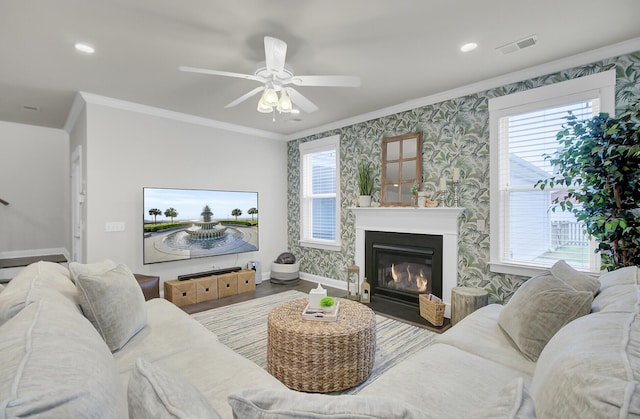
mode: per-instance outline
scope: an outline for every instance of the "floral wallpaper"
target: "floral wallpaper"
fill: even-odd
[[[289,172],[288,219],[289,250],[301,261],[301,272],[346,281],[346,269],[352,262],[355,252],[355,237],[354,216],[347,208],[353,205],[358,196],[357,162],[372,162],[375,177],[373,201],[380,202],[381,150],[381,138],[417,131],[423,132],[423,177],[425,191],[434,192],[441,176],[452,177],[451,168],[458,167],[461,171],[461,189],[459,206],[466,208],[459,221],[458,285],[484,287],[490,294],[490,302],[506,302],[525,279],[517,276],[492,273],[489,269],[489,138],[489,122],[488,99],[616,68],[617,77],[616,88],[616,108],[621,111],[629,104],[640,100],[640,51],[583,66],[473,94],[290,141],[288,145]],[[340,134],[341,182],[341,214],[342,250],[337,252],[308,248],[299,246],[299,143]],[[484,220],[485,228],[480,231],[477,227],[477,220]]]

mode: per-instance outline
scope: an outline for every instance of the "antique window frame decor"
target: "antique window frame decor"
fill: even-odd
[[[422,132],[414,132],[392,137],[382,138],[382,171],[381,194],[381,206],[411,206],[411,189],[414,184],[421,185],[422,179]]]

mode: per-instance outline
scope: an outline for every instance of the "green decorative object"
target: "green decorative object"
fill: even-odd
[[[373,176],[370,162],[366,164],[362,163],[358,166],[358,170],[359,190],[361,196],[370,196],[372,192],[373,184]]]
[[[328,308],[333,307],[333,306],[335,302],[333,298],[326,296],[328,297],[323,297],[320,301],[320,306],[323,308]]]
[[[563,130],[557,134],[557,139],[565,149],[552,156],[545,156],[558,171],[555,176],[537,182],[535,186],[541,189],[560,185],[568,188],[565,196],[555,198],[553,210],[559,207],[564,211],[569,211],[586,226],[586,232],[599,242],[597,250],[602,256],[602,269],[612,270],[627,266],[640,265],[640,109],[637,105],[628,109],[615,119],[604,112],[586,121],[579,121],[575,115],[570,114]]]

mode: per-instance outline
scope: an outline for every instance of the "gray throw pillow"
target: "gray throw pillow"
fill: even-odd
[[[90,275],[80,275],[76,278],[80,303],[83,313],[92,323],[101,335],[112,352],[121,348],[139,331],[146,325],[147,315],[143,293],[134,276],[125,265],[120,264],[116,267],[100,274]]]
[[[184,419],[216,419],[221,418],[196,387],[184,379],[138,357],[129,381],[127,394],[129,410],[129,417],[137,419],[173,419],[177,418]]]
[[[71,262],[69,265],[69,270],[71,274],[71,278],[74,283],[77,282],[77,278],[81,275],[99,275],[116,267],[117,265],[114,261],[107,259],[103,260],[105,261],[87,264],[84,264],[76,262]]]
[[[479,411],[472,414],[472,417],[478,419],[535,419],[536,417],[534,402],[525,386],[523,378],[519,377],[508,384]]]
[[[537,360],[544,347],[554,334],[569,322],[590,312],[593,295],[586,291],[577,291],[549,273],[534,277],[525,282],[516,292],[501,312],[498,319],[499,326],[508,336],[519,351],[527,358],[533,361]]]
[[[285,389],[268,389],[245,389],[229,396],[228,400],[235,418],[268,418],[291,419],[314,418],[330,418],[334,419],[359,418],[363,419],[370,418],[400,419],[427,418],[426,414],[411,406],[406,403],[376,396],[308,394]]]
[[[579,272],[568,264],[563,259],[555,263],[550,270],[551,274],[556,278],[561,280],[576,290],[581,291],[586,291],[591,292],[593,296],[597,293],[601,283],[595,278],[585,273]]]

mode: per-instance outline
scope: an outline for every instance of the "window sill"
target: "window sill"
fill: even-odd
[[[489,264],[491,273],[492,272],[504,274],[509,274],[527,277],[532,277],[543,273],[549,270],[552,266],[536,266],[516,264],[490,262]],[[602,272],[594,272],[579,270],[585,274],[596,275],[600,275]]]
[[[540,274],[549,269],[549,267],[535,266],[520,265],[504,263],[500,263],[490,262],[489,264],[491,273],[492,272],[504,274],[509,274],[527,277],[532,277]]]
[[[306,240],[299,240],[299,244],[304,247],[316,248],[319,249],[333,251],[341,251],[341,242],[325,242]]]

